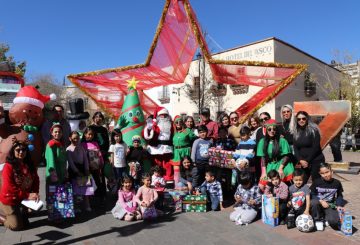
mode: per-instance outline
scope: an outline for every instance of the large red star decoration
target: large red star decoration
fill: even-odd
[[[306,69],[306,65],[296,64],[295,65],[252,61],[234,61],[213,59],[211,56],[195,15],[188,0],[167,0],[152,44],[147,58],[144,64],[134,65],[77,74],[68,75],[68,79],[96,102],[102,109],[115,118],[119,116],[127,89],[127,81],[134,77],[140,81],[137,86],[142,108],[147,114],[151,114],[157,105],[153,100],[146,95],[143,91],[159,86],[164,86],[172,84],[183,83],[188,72],[192,60],[198,47],[199,47],[206,61],[210,66],[214,80],[219,83],[227,84],[254,85],[263,87],[262,89],[237,109],[243,121],[267,102],[273,98],[292,82],[300,73]]]

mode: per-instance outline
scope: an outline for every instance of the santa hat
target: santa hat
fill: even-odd
[[[154,118],[158,118],[156,117],[162,114],[170,115],[169,114],[169,113],[167,109],[163,107],[157,107],[155,110],[154,114]]]
[[[25,103],[33,105],[41,108],[41,110],[44,106],[44,104],[50,100],[56,100],[56,95],[52,93],[53,94],[47,95],[43,95],[35,88],[31,86],[25,86],[19,90],[14,100],[13,101],[14,104],[21,103]]]
[[[176,115],[174,119],[174,123],[180,120],[182,121],[182,117],[180,115]]]

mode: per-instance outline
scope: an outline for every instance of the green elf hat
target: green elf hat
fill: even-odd
[[[132,138],[133,143],[135,141],[141,142],[141,137],[138,135],[134,135]]]

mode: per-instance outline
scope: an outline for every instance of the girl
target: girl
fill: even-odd
[[[27,226],[29,222],[27,216],[27,208],[21,205],[21,202],[26,199],[37,201],[39,200],[39,179],[36,168],[31,160],[31,157],[26,143],[21,141],[15,141],[12,146],[3,168],[2,173],[2,184],[0,194],[0,212],[5,215],[0,217],[0,224],[3,224],[7,228],[14,230],[19,230]]]
[[[80,136],[77,131],[72,131],[69,138],[71,145],[67,147],[66,151],[69,169],[68,170],[70,179],[72,180],[73,189],[75,195],[84,196],[84,207],[87,212],[91,212],[91,209],[89,201],[89,196],[93,195],[93,185],[87,186],[84,182],[83,184],[79,183],[81,178],[86,178],[90,175],[88,158],[84,149],[80,144],[79,146]]]
[[[289,154],[291,154],[291,149],[288,143],[284,137],[280,137],[277,127],[276,121],[270,118],[265,124],[266,133],[265,137],[260,140],[257,147],[257,156],[261,158],[261,175],[259,184],[262,189],[266,184],[265,180],[268,172],[273,169],[279,172],[280,177],[283,182],[288,182],[292,180],[292,176],[294,171],[294,167],[292,162],[289,162]]]
[[[127,145],[123,142],[121,130],[117,128],[112,131],[111,136],[111,144],[109,149],[110,157],[110,161],[114,169],[115,175],[117,182],[121,181],[122,178],[126,176],[126,154],[128,150],[128,149]]]
[[[147,155],[147,151],[142,147],[141,142],[141,138],[139,135],[135,135],[132,137],[133,145],[134,146],[130,146],[126,159],[129,165],[130,169],[130,176],[134,178],[135,186],[136,190],[139,187],[141,175],[144,164],[144,159],[145,159]]]
[[[104,200],[106,193],[105,178],[103,174],[103,169],[104,163],[102,155],[100,148],[98,144],[94,139],[94,132],[89,126],[84,132],[81,145],[87,153],[89,164],[89,170],[93,177],[96,185],[97,189],[94,194],[100,199],[100,206],[104,206]]]
[[[53,183],[60,184],[64,184],[67,173],[66,165],[67,165],[65,149],[62,142],[62,126],[59,124],[55,124],[51,127],[50,131],[52,138],[46,146],[45,154],[46,164],[46,180],[47,184]]]
[[[189,192],[189,194],[192,194],[192,192],[194,185],[194,176],[196,176],[197,170],[197,169],[193,163],[190,156],[186,156],[181,159],[180,172],[180,177],[179,182],[177,186],[178,189]]]
[[[294,134],[293,141],[294,151],[295,157],[298,163],[305,173],[305,179],[304,181],[306,184],[311,174],[312,180],[320,178],[319,171],[319,167],[320,163],[325,162],[325,158],[322,152],[320,144],[321,139],[319,130],[316,124],[312,122],[310,117],[308,113],[304,111],[299,111],[295,117],[297,122],[294,128]]]
[[[324,230],[323,223],[325,220],[333,229],[338,230],[339,228],[338,224],[339,222],[339,215],[338,211],[344,211],[343,204],[344,206],[343,194],[342,196],[343,188],[341,182],[338,180],[333,178],[333,172],[330,165],[327,163],[320,163],[319,173],[322,178],[315,179],[310,188],[311,192],[311,213],[315,221],[316,226],[317,230]]]
[[[154,205],[158,198],[158,196],[157,191],[151,188],[151,176],[147,173],[145,173],[142,178],[143,184],[138,190],[136,196],[136,202],[139,204],[143,218],[146,219],[156,218],[158,215],[157,210],[156,210]]]
[[[137,205],[135,197],[135,191],[133,188],[133,182],[131,178],[125,175],[122,179],[121,189],[119,189],[118,194],[118,200],[115,206],[112,210],[113,217],[121,220],[123,219],[126,221],[140,220],[142,217],[141,218],[141,214],[137,209]]]

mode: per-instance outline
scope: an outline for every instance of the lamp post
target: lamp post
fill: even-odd
[[[198,61],[198,78],[199,76],[198,86],[198,113],[200,117],[201,109],[201,91],[200,93],[201,87],[201,83],[200,85],[201,77],[201,60],[202,56],[200,52],[199,52],[196,57],[197,57]]]

